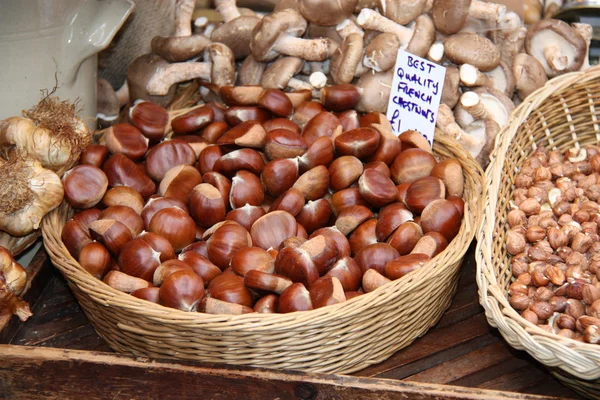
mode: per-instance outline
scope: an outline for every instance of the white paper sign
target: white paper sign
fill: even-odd
[[[391,124],[394,132],[397,135],[407,130],[414,130],[420,132],[432,145],[438,109],[440,103],[444,81],[446,68],[437,64],[416,56],[404,51],[400,50],[397,57],[387,113],[387,117]]]

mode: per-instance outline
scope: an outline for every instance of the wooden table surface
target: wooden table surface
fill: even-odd
[[[462,269],[457,293],[450,307],[436,326],[408,347],[399,351],[386,361],[357,372],[355,376],[374,378],[386,378],[400,381],[450,385],[462,387],[495,390],[517,393],[549,396],[570,399],[583,399],[574,392],[554,379],[544,367],[525,352],[515,350],[505,343],[497,331],[489,326],[478,300],[475,278],[474,244],[467,253]],[[12,322],[0,335],[0,343],[18,345],[112,352],[106,343],[97,335],[80,308],[61,274],[46,262],[40,277],[40,282],[30,290],[33,315],[25,324]]]

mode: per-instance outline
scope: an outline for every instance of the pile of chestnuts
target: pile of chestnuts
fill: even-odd
[[[113,125],[102,132],[102,141],[85,148],[78,165],[64,175],[65,198],[76,211],[64,227],[61,237],[67,249],[85,270],[114,288],[152,302],[182,310],[220,314],[263,313],[303,311],[338,303],[371,291],[418,268],[445,249],[459,231],[464,211],[462,165],[455,159],[437,160],[425,138],[411,130],[395,136],[385,116],[379,113],[359,114],[353,109],[359,97],[353,85],[340,85],[324,88],[321,103],[297,94],[271,89],[260,92],[255,105],[241,104],[240,88],[221,88],[226,106],[212,101],[183,112],[171,113],[151,102],[140,102],[130,109],[129,121]]]
[[[548,151],[540,147],[523,164],[514,181],[515,186],[507,219],[510,228],[506,236],[506,250],[511,256],[512,275],[516,278],[509,286],[509,300],[512,307],[520,312],[523,318],[554,334],[580,341],[596,344],[600,343],[600,237],[598,227],[600,220],[600,146],[589,146],[585,148],[574,148],[563,154],[558,150]]]

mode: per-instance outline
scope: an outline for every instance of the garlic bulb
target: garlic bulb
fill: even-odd
[[[75,106],[66,102],[60,102],[56,98],[47,96],[37,104],[34,109],[24,112],[25,117],[11,117],[0,121],[0,149],[6,159],[11,151],[15,150],[20,153],[25,153],[39,161],[43,167],[57,172],[60,176],[76,163],[82,150],[91,143],[91,134],[86,124],[76,115]]]
[[[39,161],[14,155],[8,161],[0,158],[0,175],[3,179],[0,183],[0,229],[14,236],[24,236],[39,228],[43,217],[50,211],[58,206],[62,201],[64,194],[64,190],[60,179],[56,173],[48,169],[43,168]]]
[[[27,280],[27,276],[23,267],[13,259],[12,254],[6,249],[0,246],[0,312],[5,309],[8,308],[12,314],[16,315],[23,321],[27,320],[32,314],[27,302],[20,300],[17,296],[24,290]]]

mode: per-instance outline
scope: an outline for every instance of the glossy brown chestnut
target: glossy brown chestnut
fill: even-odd
[[[92,165],[101,168],[106,160],[108,159],[109,154],[109,150],[105,145],[95,144],[91,144],[85,148],[80,155],[79,164]]]
[[[226,220],[234,221],[238,223],[244,227],[248,231],[250,231],[252,224],[261,217],[267,214],[263,207],[259,206],[254,206],[247,204],[245,206],[229,211],[226,216]]]
[[[360,127],[358,111],[351,109],[353,110],[347,110],[340,113],[337,116],[342,126],[342,131],[345,132],[350,130],[355,129]]]
[[[385,266],[385,274],[388,278],[393,280],[398,279],[415,270],[422,267],[426,263],[430,260],[429,256],[424,254],[415,253],[401,256],[389,262]]]
[[[362,248],[356,255],[354,258],[363,273],[370,269],[375,269],[380,273],[385,275],[385,267],[387,263],[399,257],[400,255],[397,250],[387,243],[375,243]]]
[[[378,131],[369,127],[362,127],[341,134],[334,139],[335,152],[339,155],[351,155],[363,160],[373,155],[379,147],[380,139],[380,135]]]
[[[129,275],[143,279],[152,282],[155,271],[162,262],[160,258],[161,253],[157,251],[147,242],[141,239],[134,239],[124,245],[119,255],[118,260],[119,267],[121,271]]]
[[[244,277],[244,284],[249,288],[261,292],[270,292],[280,294],[293,283],[289,278],[280,275],[268,273],[257,270],[249,270]]]
[[[295,111],[292,117],[292,121],[302,128],[313,118],[319,113],[324,111],[324,107],[320,102],[314,101],[307,101],[302,103],[295,107]]]
[[[319,199],[325,196],[329,187],[330,181],[329,170],[323,165],[315,167],[301,175],[292,187],[298,189],[304,196],[306,201]]]
[[[285,211],[278,210],[269,213],[258,219],[252,226],[250,232],[252,239],[252,243],[256,246],[266,250],[270,248],[277,249],[286,238],[296,235],[297,229],[297,222],[291,214]]]
[[[281,129],[299,134],[301,133],[300,127],[293,121],[286,118],[275,118],[267,121],[263,123],[263,126],[268,133],[272,131],[277,129]]]
[[[200,307],[200,311],[204,312],[208,314],[215,314],[219,315],[223,314],[230,315],[237,315],[246,314],[254,312],[253,308],[220,300],[215,298],[205,296],[201,302]]]
[[[115,270],[111,270],[104,276],[103,281],[114,289],[127,293],[131,293],[139,289],[150,287],[151,283],[143,279],[131,276],[124,273],[120,271]]]
[[[312,285],[309,291],[310,293],[312,303],[314,308],[318,308],[343,302],[346,300],[343,286],[337,277],[333,276],[325,276],[316,280]]]
[[[223,154],[220,146],[214,145],[210,145],[203,149],[200,153],[198,157],[198,161],[196,167],[201,174],[213,171],[214,164]]]
[[[362,162],[355,156],[348,155],[336,158],[330,165],[328,170],[330,175],[330,186],[333,191],[337,191],[348,188],[351,185],[362,175],[364,167]]]
[[[421,215],[421,220],[420,224],[424,233],[434,231],[443,235],[449,243],[458,234],[461,224],[461,218],[459,213],[453,203],[449,202],[448,200],[443,199],[431,202],[423,211]]]
[[[251,205],[258,206],[262,204],[264,200],[264,192],[262,184],[259,178],[254,174],[244,170],[242,170],[237,172],[235,176],[232,179],[232,183],[229,200],[230,205],[232,209],[236,209],[245,205]]]
[[[444,184],[446,188],[446,196],[453,196],[462,197],[464,189],[464,182],[462,166],[458,160],[449,158],[441,161],[434,166],[430,173],[431,175],[440,179]]]
[[[159,304],[159,288],[157,287],[148,287],[146,288],[142,288],[134,291],[130,294],[133,296],[140,299],[152,302],[152,303]]]
[[[229,125],[223,121],[214,121],[204,128],[200,136],[209,143],[213,144],[229,129]]]
[[[233,273],[223,273],[212,280],[208,286],[207,291],[207,296],[223,301],[241,305],[248,307],[252,307],[254,303],[254,299],[252,294],[248,288],[244,284],[243,278]]]
[[[152,218],[148,227],[149,231],[159,234],[168,240],[176,251],[179,251],[191,243],[195,240],[196,228],[195,222],[188,213],[181,209],[176,207],[170,207],[158,211]]]
[[[334,159],[334,149],[333,140],[328,137],[322,137],[317,139],[299,159],[300,171],[305,172],[319,165],[329,166]]]
[[[316,115],[307,122],[303,129],[302,134],[308,146],[312,146],[315,141],[321,137],[327,137],[332,138],[342,133],[342,127],[338,118],[334,114],[324,111]]]
[[[371,205],[378,208],[383,207],[396,201],[397,199],[397,188],[393,181],[383,173],[375,169],[366,169],[358,180],[359,191],[362,197]]]
[[[255,312],[260,313],[274,313],[278,312],[278,300],[279,296],[275,294],[269,294],[264,296],[257,300],[253,308]]]
[[[325,109],[332,111],[341,111],[351,109],[357,104],[360,99],[360,93],[358,89],[355,85],[346,83],[335,85],[327,86],[320,90],[320,99]]]
[[[233,107],[229,107],[225,112],[225,120],[230,126],[234,126],[246,121],[254,120],[263,123],[271,118],[271,114],[265,109],[254,106],[235,106]]]
[[[363,274],[362,281],[362,286],[365,292],[369,293],[373,291],[386,284],[391,282],[391,280],[381,274],[374,269],[369,269]]]
[[[152,282],[156,287],[161,286],[164,280],[170,275],[175,272],[185,270],[192,271],[192,268],[186,263],[178,259],[172,259],[164,262],[159,265],[155,270],[152,278]]]
[[[179,165],[169,169],[161,181],[158,188],[158,193],[160,196],[174,198],[184,203],[188,202],[190,194],[195,186],[203,182],[199,171],[195,168],[189,165]]]
[[[214,120],[215,114],[213,109],[206,105],[202,105],[174,118],[171,122],[171,127],[175,134],[188,134],[196,132],[207,126]]]
[[[62,182],[64,189],[64,194],[67,201],[75,208],[84,209],[93,207],[101,201],[108,187],[108,179],[106,175],[100,168],[90,165],[78,165],[65,173],[62,177]]]
[[[332,227],[326,227],[315,230],[310,236],[311,239],[319,235],[327,236],[333,239],[336,247],[338,251],[338,258],[348,257],[351,254],[349,240],[334,226]]]
[[[358,290],[361,285],[361,282],[363,274],[358,264],[351,257],[343,257],[336,261],[334,265],[327,272],[324,276],[336,277],[340,282],[345,292]]]
[[[267,134],[261,124],[257,121],[252,120],[250,121],[246,121],[239,124],[226,131],[216,142],[217,145],[229,146],[233,145],[242,147],[255,148],[261,149],[265,145]]]
[[[189,312],[196,311],[205,293],[204,283],[201,277],[192,271],[182,270],[173,273],[164,280],[159,290],[159,303],[165,306]]]
[[[112,154],[120,153],[135,161],[142,159],[148,149],[149,140],[141,133],[139,129],[132,125],[127,123],[118,123],[106,129],[104,137],[106,141],[106,146]]]
[[[187,212],[188,212],[188,208],[186,204],[174,198],[159,197],[157,196],[149,199],[142,210],[141,215],[144,224],[144,228],[148,231],[149,224],[155,213],[165,208],[173,207],[177,207]]]
[[[169,122],[169,115],[167,110],[161,106],[155,103],[147,101],[143,101],[135,104],[129,111],[129,121],[139,129],[141,133],[153,143],[158,143],[164,138]]]
[[[229,266],[232,258],[241,249],[252,246],[252,240],[250,234],[242,226],[235,222],[231,221],[225,221],[223,225],[217,229],[208,240],[208,245],[207,249],[209,258],[213,263],[223,270]]]
[[[378,161],[384,162],[388,166],[390,166],[403,148],[399,139],[391,130],[388,124],[371,124],[370,127],[378,131],[380,135],[380,140],[378,148],[373,155],[365,160],[369,162]]]
[[[136,213],[141,214],[144,207],[144,200],[139,192],[132,188],[125,186],[118,186],[107,190],[102,199],[102,203],[107,207],[121,205],[130,207],[135,210]]]
[[[336,243],[330,236],[318,235],[308,240],[300,245],[299,249],[305,250],[308,254],[319,274],[320,275],[324,275],[337,260],[338,254]]]
[[[103,210],[98,217],[98,219],[110,219],[118,221],[122,223],[128,227],[132,233],[132,237],[136,237],[138,235],[143,231],[144,227],[143,221],[140,215],[131,208],[131,207],[120,205],[109,207]]]
[[[246,275],[248,271],[257,270],[267,273],[273,273],[275,269],[275,258],[270,253],[263,249],[258,247],[248,247],[241,249],[232,257],[230,265],[234,272],[243,277]]]
[[[373,212],[368,207],[361,205],[351,205],[343,208],[338,213],[335,225],[341,233],[347,236],[362,223],[374,216]]]
[[[319,272],[313,262],[309,253],[300,247],[286,247],[280,250],[275,261],[275,271],[276,273],[290,278],[293,282],[301,282],[305,287],[309,287],[315,280],[319,278]]]
[[[298,311],[305,311],[312,310],[313,308],[309,291],[306,288],[302,283],[295,283],[289,287],[279,296],[278,307],[278,312],[282,313],[286,313]]]
[[[308,201],[296,216],[296,221],[303,226],[309,235],[313,233],[314,231],[327,225],[332,214],[330,203],[327,199],[323,198],[313,201]]]
[[[196,154],[193,148],[187,142],[177,139],[164,141],[155,146],[147,152],[145,160],[145,170],[149,177],[158,182],[162,180],[167,172],[175,166],[182,165],[194,165],[196,162]]]
[[[378,216],[378,220],[376,228],[376,236],[378,241],[385,241],[402,223],[413,220],[413,213],[402,203],[396,202],[387,206],[380,211]]]
[[[264,149],[264,151],[268,159],[271,160],[286,158],[292,158],[300,156],[304,154],[308,148],[308,145],[303,137],[299,133],[286,129],[277,128],[272,130],[267,133]]]
[[[107,248],[99,242],[91,242],[82,247],[78,259],[79,263],[83,268],[85,270],[98,279],[102,279],[106,273],[110,270],[111,264],[111,255]]]
[[[214,171],[205,173],[202,177],[203,182],[211,185],[215,187],[220,193],[225,202],[227,207],[230,195],[231,189],[231,183],[230,179],[219,173]]]
[[[448,243],[444,236],[438,232],[430,231],[421,237],[414,247],[411,251],[411,253],[417,253],[424,254],[432,258],[444,250],[448,245]]]
[[[288,97],[283,91],[276,89],[267,89],[261,94],[258,100],[258,105],[263,108],[267,110],[272,114],[278,117],[287,117],[292,113],[293,109],[293,105],[291,101]]]
[[[444,199],[446,193],[444,184],[440,179],[432,176],[426,176],[411,183],[406,192],[405,203],[409,210],[416,214],[421,214],[427,205],[436,200]]]
[[[367,220],[360,224],[357,228],[352,231],[348,237],[348,240],[352,256],[355,256],[362,248],[367,246],[378,242],[376,235],[376,228],[378,220],[373,218]]]
[[[202,227],[208,228],[219,222],[224,220],[226,215],[226,210],[225,201],[218,189],[208,183],[201,183],[194,188],[190,196],[189,203],[190,214],[196,223]]]
[[[229,177],[233,176],[238,171],[243,169],[258,175],[261,173],[265,166],[265,162],[261,155],[255,150],[247,148],[243,148],[223,155],[213,164],[213,170]]]
[[[413,221],[407,221],[403,223],[388,237],[386,242],[398,251],[400,255],[404,255],[410,253],[423,235],[422,227]]]
[[[112,255],[113,255],[117,258],[121,250],[124,245],[133,239],[133,236],[130,229],[121,222],[113,220],[104,219],[91,222],[89,226],[89,229],[91,237],[105,245]]]
[[[191,267],[194,272],[200,276],[201,276],[205,284],[206,285],[216,277],[223,272],[206,257],[197,252],[193,251],[187,251],[181,253],[178,257],[179,260],[182,261]]]
[[[431,146],[425,137],[420,133],[416,131],[412,130],[408,130],[401,133],[398,137],[401,142],[403,149],[418,148],[426,151],[431,153]]]
[[[418,148],[407,149],[399,153],[399,154],[394,160],[390,168],[393,181],[397,184],[408,182],[413,182],[430,174],[437,162],[431,153]]]
[[[261,174],[261,181],[267,194],[272,197],[278,197],[292,187],[299,177],[299,164],[297,159],[286,159],[275,159],[266,164]]]
[[[155,184],[146,173],[131,160],[123,154],[115,154],[106,161],[103,166],[103,170],[107,176],[110,187],[121,186],[127,186],[132,188],[142,195],[143,198],[147,198],[154,194],[156,188]]]
[[[339,215],[340,211],[347,206],[360,205],[368,207],[369,205],[364,198],[360,195],[360,191],[358,187],[351,187],[335,192],[331,197],[331,201],[332,209],[335,215]]]

